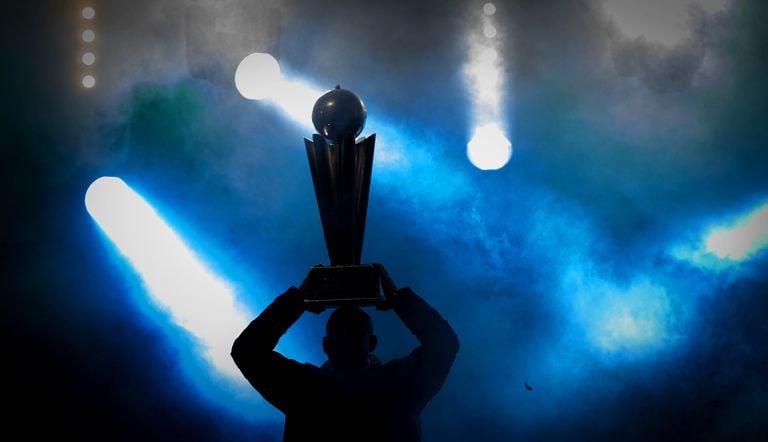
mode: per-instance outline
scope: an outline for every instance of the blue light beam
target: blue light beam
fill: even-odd
[[[703,235],[691,241],[687,244],[680,244],[671,248],[671,255],[680,260],[687,261],[701,268],[715,271],[730,270],[740,271],[750,261],[765,251],[768,245],[768,202],[765,202],[748,212],[730,217],[730,221],[722,221],[714,224],[705,231]]]
[[[731,225],[714,227],[709,233],[706,239],[706,250],[721,259],[740,261],[750,258],[768,245],[768,201],[749,213],[742,216]]]
[[[173,322],[187,331],[198,340],[204,359],[219,373],[239,383],[243,383],[242,376],[229,355],[233,339],[247,326],[250,316],[236,305],[233,290],[226,282],[211,272],[201,260],[145,200],[118,177],[101,177],[90,184],[85,197],[86,210],[139,274],[154,302],[161,308],[169,313]]]

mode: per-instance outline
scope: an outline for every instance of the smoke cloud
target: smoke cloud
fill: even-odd
[[[461,351],[444,388],[423,413],[424,440],[757,440],[765,433],[766,397],[766,253],[761,251],[734,270],[713,270],[678,258],[675,247],[700,244],[709,226],[762,204],[768,197],[766,112],[766,6],[759,2],[735,2],[713,9],[703,3],[684,11],[682,39],[671,42],[651,31],[639,35],[643,17],[627,22],[604,1],[494,1],[507,91],[501,100],[515,153],[507,167],[495,172],[478,171],[464,155],[472,129],[471,98],[463,80],[468,12],[485,2],[213,1],[108,1],[97,4],[96,89],[79,89],[79,17],[73,5],[58,4],[41,11],[22,5],[12,5],[8,55],[19,63],[0,74],[7,89],[2,119],[10,122],[2,146],[3,254],[8,296],[3,296],[3,329],[12,341],[10,375],[17,380],[14,414],[44,419],[79,438],[219,440],[281,440],[282,417],[251,391],[231,392],[210,375],[191,349],[194,343],[147,302],[137,278],[88,219],[82,199],[90,182],[102,175],[118,175],[149,200],[237,291],[242,303],[257,311],[288,286],[299,284],[309,266],[328,261],[301,138],[310,135],[266,103],[243,100],[232,82],[237,62],[250,51],[269,51],[278,58],[285,73],[327,89],[339,84],[358,93],[377,122],[377,150],[363,260],[383,262],[399,284],[412,286],[447,318],[460,336]],[[322,364],[319,342],[326,315],[303,317],[285,338],[290,356]],[[372,312],[383,360],[407,354],[416,342],[391,313]]]

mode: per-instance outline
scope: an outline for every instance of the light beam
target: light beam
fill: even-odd
[[[155,303],[168,312],[173,322],[187,331],[198,340],[204,357],[219,373],[241,382],[243,378],[229,355],[233,339],[247,326],[250,316],[236,309],[233,290],[226,282],[211,272],[201,260],[146,201],[118,177],[102,177],[93,182],[88,189],[85,198],[86,209],[99,226],[138,273]]]
[[[742,216],[732,224],[725,226],[719,226],[710,230],[705,241],[706,250],[721,259],[736,261],[742,261],[748,259],[762,250],[768,245],[768,202]]]
[[[471,163],[482,170],[495,170],[504,167],[511,157],[511,143],[503,131],[501,98],[504,87],[502,61],[498,49],[497,29],[493,17],[496,12],[496,6],[492,3],[483,4],[481,18],[483,38],[474,31],[468,35],[468,57],[464,70],[465,79],[471,94],[474,117],[474,133],[467,145],[467,156]]]
[[[696,237],[675,245],[671,247],[669,252],[671,256],[679,260],[689,262],[703,269],[714,271],[720,271],[727,270],[736,274],[746,269],[745,264],[764,252],[768,246],[768,202],[764,202],[749,212],[731,216],[729,221],[722,221],[714,223],[701,234],[696,234]]]

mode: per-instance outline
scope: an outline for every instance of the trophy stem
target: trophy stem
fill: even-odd
[[[356,238],[354,254],[356,264],[360,264],[366,222],[374,153],[375,141],[375,134],[366,138],[356,145],[355,166],[355,180],[356,184],[353,204],[357,212],[355,217],[354,238]]]
[[[312,141],[305,139],[305,143],[327,249],[332,266],[360,264],[365,227],[375,141],[375,134],[356,143],[352,136],[345,137],[339,143],[329,144],[322,136],[315,134]]]

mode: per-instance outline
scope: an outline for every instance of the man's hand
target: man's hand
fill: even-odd
[[[380,310],[387,310],[392,308],[392,303],[397,291],[397,287],[396,285],[382,264],[378,263],[371,263],[379,275],[381,285],[385,298],[384,302],[375,307]]]
[[[300,286],[299,291],[304,299],[308,298],[306,295],[313,289],[311,279],[310,281],[309,272]],[[310,303],[304,302],[303,304],[305,310],[315,314],[319,314],[325,310],[324,306],[314,303]],[[313,267],[322,267],[322,264],[318,264]]]

